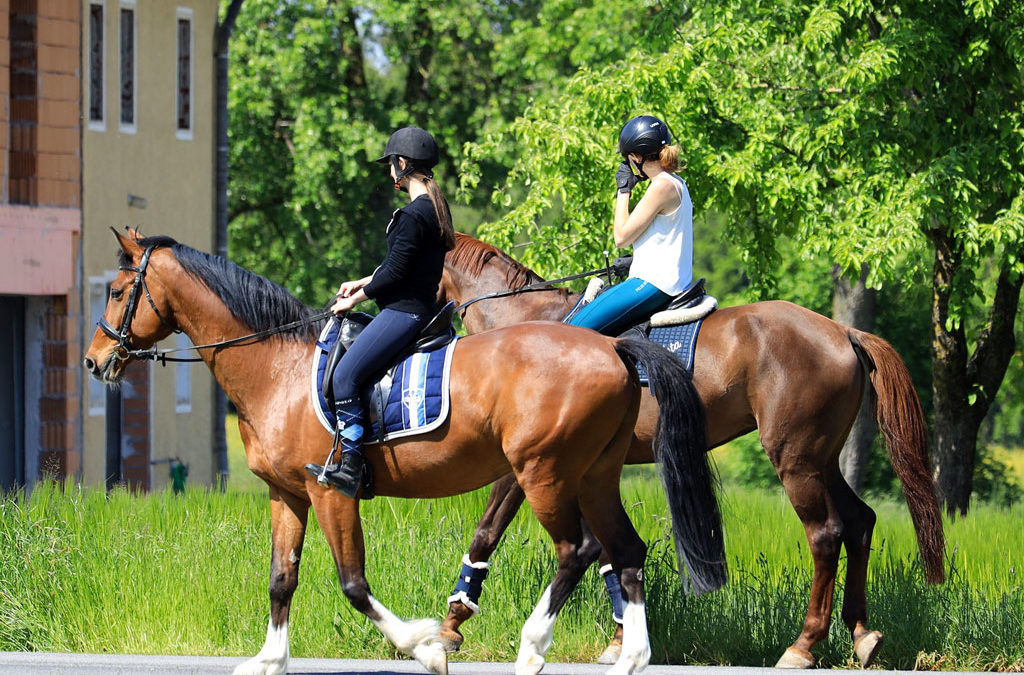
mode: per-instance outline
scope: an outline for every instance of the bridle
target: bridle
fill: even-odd
[[[140,288],[145,295],[153,311],[163,325],[174,333],[182,333],[181,329],[171,325],[161,314],[152,298],[145,281],[145,277],[151,254],[158,247],[154,244],[145,250],[138,267],[120,265],[119,270],[136,272],[136,276],[129,294],[119,330],[114,328],[103,316],[97,323],[101,331],[110,338],[118,341],[117,349],[113,352],[113,356],[122,362],[131,358],[160,361],[165,366],[167,361],[178,362],[200,362],[203,358],[178,358],[166,356],[172,353],[245,344],[252,344],[271,336],[305,325],[311,324],[334,315],[329,310],[318,313],[297,321],[254,333],[213,343],[183,348],[158,350],[155,346],[148,349],[133,348],[129,336],[130,326],[138,305]]]
[[[182,333],[181,329],[170,325],[161,314],[153,300],[145,281],[145,277],[150,258],[156,246],[151,246],[145,249],[138,267],[121,265],[119,270],[136,272],[136,277],[129,292],[119,330],[115,328],[102,316],[97,324],[101,331],[111,338],[118,341],[117,347],[121,353],[113,352],[116,359],[123,361],[146,351],[133,349],[129,336],[130,326],[138,304],[140,287],[144,293],[153,311],[163,325],[175,333]]]

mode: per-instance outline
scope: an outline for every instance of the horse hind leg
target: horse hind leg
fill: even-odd
[[[290,656],[288,630],[288,621],[291,599],[298,583],[298,572],[308,514],[309,504],[292,495],[282,492],[271,486],[270,491],[272,526],[272,543],[271,576],[269,591],[271,602],[270,618],[264,646],[256,656],[237,666],[234,670],[234,675],[278,675],[286,672]]]
[[[484,514],[477,527],[467,555],[464,559],[464,565],[468,564],[472,571],[469,581],[462,579],[449,599],[449,612],[441,626],[440,639],[447,652],[457,652],[465,639],[459,630],[462,624],[477,613],[481,581],[474,583],[473,576],[484,576],[488,568],[487,564],[507,528],[521,507],[525,496],[514,475],[510,474],[493,483]]]
[[[791,472],[783,475],[783,484],[789,497],[803,524],[813,560],[813,574],[808,609],[800,636],[786,651],[777,663],[775,668],[810,668],[816,663],[811,651],[813,646],[827,637],[833,603],[834,588],[843,536],[843,522],[819,473],[812,474]]]
[[[834,501],[843,521],[843,540],[847,553],[847,565],[842,617],[850,632],[856,655],[863,668],[868,668],[874,660],[883,643],[883,635],[878,631],[872,631],[867,629],[866,582],[871,540],[876,517],[874,511],[858,497],[838,472],[831,481]]]

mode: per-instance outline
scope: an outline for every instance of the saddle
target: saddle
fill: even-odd
[[[375,374],[371,381],[376,382],[384,378],[400,363],[413,353],[434,351],[446,345],[455,339],[456,334],[452,321],[456,305],[455,301],[449,301],[428,323],[419,333],[410,347],[400,352],[382,372]],[[365,327],[374,318],[370,315],[359,312],[350,312],[344,317],[340,335],[329,351],[321,385],[321,390],[328,401],[333,400],[333,374],[341,358]],[[370,396],[368,390],[364,395],[364,403]]]
[[[641,337],[661,345],[679,357],[687,368],[692,371],[698,333],[703,319],[717,308],[717,299],[705,293],[705,278],[700,278],[679,294],[673,297],[662,307],[655,310],[649,318],[623,331],[620,336]],[[638,363],[637,368],[642,382],[647,382],[647,375]]]

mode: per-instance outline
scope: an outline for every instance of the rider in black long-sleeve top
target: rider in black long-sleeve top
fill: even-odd
[[[448,207],[433,176],[432,169],[438,162],[439,149],[430,133],[415,127],[406,127],[395,132],[389,140],[384,154],[378,161],[389,162],[396,189],[408,192],[411,202],[394,213],[386,231],[388,252],[383,262],[370,276],[342,284],[331,310],[340,316],[360,302],[374,299],[381,311],[366,327],[338,363],[332,381],[337,426],[331,451],[324,467],[310,463],[307,468],[322,485],[328,485],[353,498],[360,487],[364,462],[361,449],[365,413],[359,392],[371,376],[383,369],[396,354],[410,344],[436,311],[436,295],[446,252],[454,247],[454,235]],[[338,447],[343,452],[337,465],[330,463]]]

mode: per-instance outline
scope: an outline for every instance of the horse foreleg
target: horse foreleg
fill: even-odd
[[[811,652],[813,646],[827,637],[833,603],[834,589],[843,534],[843,525],[818,472],[812,475],[788,473],[783,475],[783,483],[788,496],[803,524],[814,566],[808,609],[801,634],[792,646],[788,648],[776,665],[777,668],[810,668],[815,664],[815,658]]]
[[[465,638],[459,630],[460,626],[479,611],[479,600],[483,581],[489,569],[488,560],[498,545],[502,536],[521,506],[525,496],[514,475],[509,474],[493,484],[484,514],[477,526],[468,554],[463,558],[463,568],[455,589],[448,599],[449,611],[441,627],[440,638],[448,652],[458,651]]]
[[[353,607],[368,617],[387,639],[399,650],[415,659],[435,675],[448,675],[447,654],[438,639],[438,622],[431,619],[402,621],[373,596],[365,576],[365,549],[357,500],[350,499],[333,490],[312,487],[314,493],[313,504],[317,519],[331,549],[343,593]]]
[[[289,657],[288,621],[291,599],[298,582],[298,572],[307,521],[309,504],[305,501],[271,486],[270,495],[272,526],[272,553],[269,591],[271,603],[270,617],[264,646],[256,656],[235,668],[234,675],[275,675],[287,672]]]
[[[843,521],[843,540],[847,553],[847,561],[842,618],[850,631],[857,657],[863,667],[868,669],[882,645],[883,637],[879,631],[871,631],[867,629],[866,582],[871,540],[876,517],[874,511],[858,497],[840,475],[835,475],[832,482],[832,492],[836,507]]]

